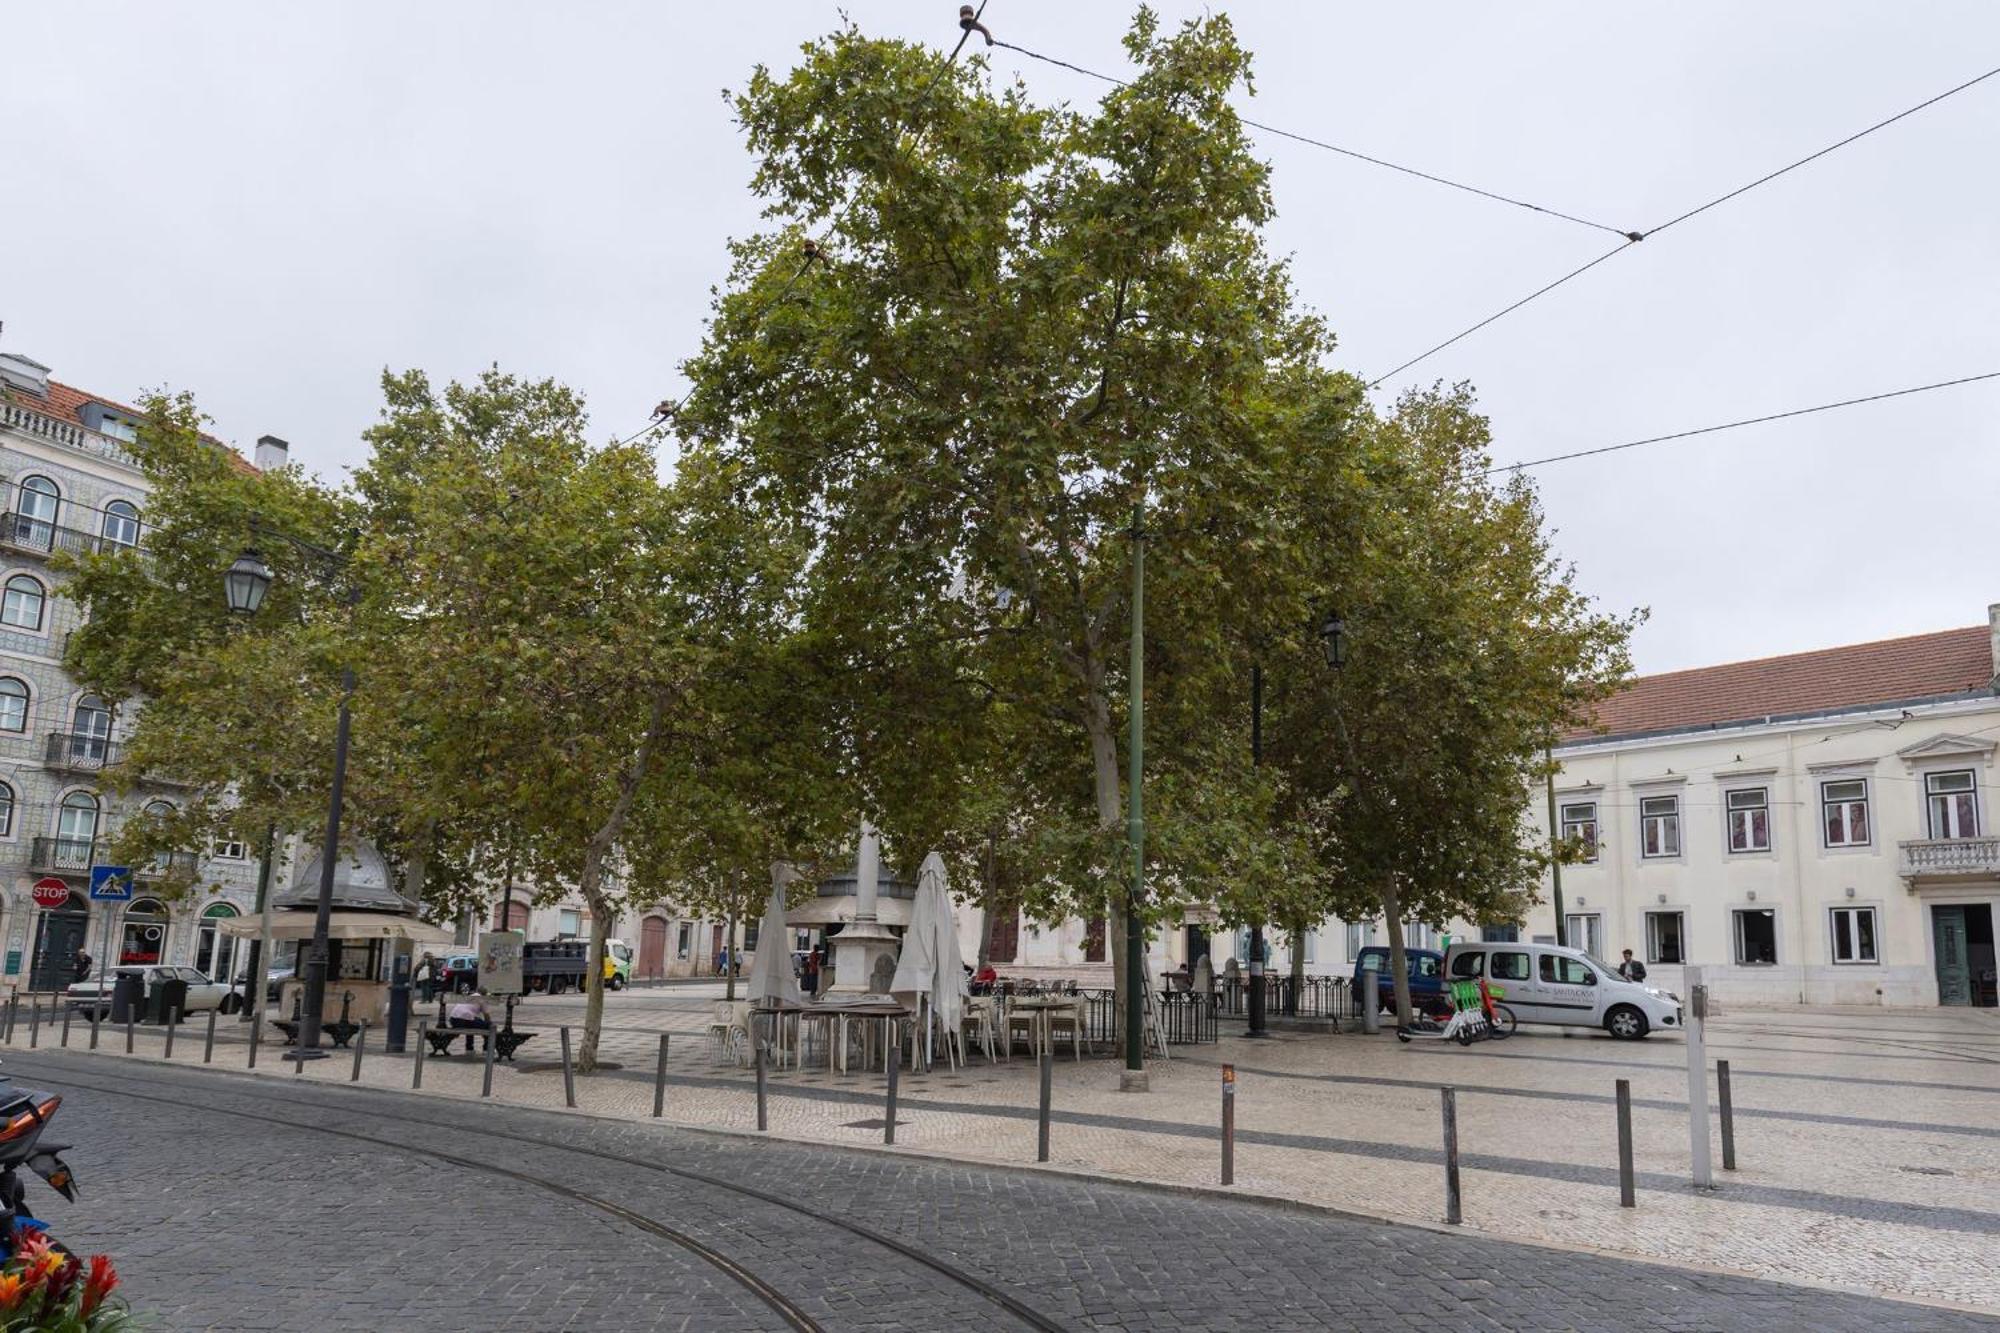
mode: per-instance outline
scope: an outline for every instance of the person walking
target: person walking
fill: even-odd
[[[816,945],[807,955],[804,961],[802,983],[806,995],[816,997],[819,986],[821,969],[821,951]]]
[[[87,951],[80,948],[75,953],[73,964],[74,980],[81,982],[88,980],[93,966],[93,959]]]
[[[422,1002],[427,1004],[434,998],[437,980],[437,960],[431,952],[426,951],[422,955],[413,976],[419,987]]]
[[[1647,974],[1647,970],[1644,964],[1636,959],[1632,949],[1623,949],[1622,960],[1617,970],[1619,976],[1625,980],[1636,983],[1645,981]]]

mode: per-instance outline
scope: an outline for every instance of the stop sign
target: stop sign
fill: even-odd
[[[39,906],[50,909],[58,908],[67,903],[70,891],[68,884],[63,879],[55,877],[45,877],[35,882],[32,888],[32,899]]]

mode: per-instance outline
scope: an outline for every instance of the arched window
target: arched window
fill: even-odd
[[[98,695],[88,694],[79,698],[74,708],[70,742],[72,762],[102,765],[107,759],[111,732],[112,718],[111,710]]]
[[[0,731],[22,733],[27,730],[28,707],[30,695],[27,684],[16,677],[0,677]]]
[[[33,475],[21,480],[14,519],[14,539],[16,543],[46,549],[51,546],[60,506],[60,493],[55,484],[45,476]]]
[[[241,964],[238,957],[239,950],[249,942],[221,933],[218,922],[238,916],[237,908],[227,903],[218,902],[212,904],[203,911],[198,928],[194,967],[212,980],[228,985],[233,984],[236,970]]]
[[[123,547],[134,547],[138,544],[140,527],[140,515],[135,505],[123,500],[115,500],[107,504],[104,511],[102,534],[106,543]]]
[[[56,844],[54,863],[58,869],[87,871],[92,863],[95,839],[97,835],[100,810],[97,798],[87,791],[75,791],[64,797],[59,806]]]
[[[15,794],[11,786],[4,782],[0,782],[0,838],[12,836],[16,801]]]
[[[146,898],[133,901],[126,913],[117,965],[159,965],[165,961],[168,920],[166,912],[158,900]]]
[[[0,624],[36,632],[42,630],[46,599],[46,594],[42,584],[31,575],[17,574],[7,579],[0,597]]]
[[[147,804],[142,812],[152,822],[162,824],[171,823],[176,813],[176,809],[171,803],[164,800],[155,800]],[[164,851],[155,854],[153,868],[156,872],[164,874],[172,869],[172,855]]]

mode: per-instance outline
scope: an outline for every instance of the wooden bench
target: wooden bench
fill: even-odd
[[[424,1034],[434,1054],[439,1057],[449,1056],[455,1043],[463,1039],[480,1041],[482,1047],[488,1039],[495,1041],[495,1059],[511,1062],[520,1046],[537,1034],[532,1031],[517,1029],[499,1029],[447,1026],[443,1027],[427,1027]]]

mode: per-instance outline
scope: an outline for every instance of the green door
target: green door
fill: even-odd
[[[1940,1005],[1968,1005],[1972,1003],[1970,966],[1968,956],[1969,941],[1964,907],[1935,906],[1932,910]]]

